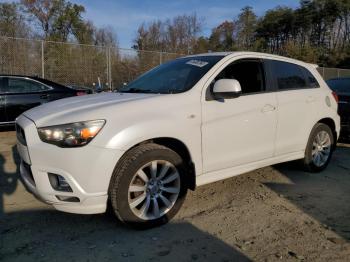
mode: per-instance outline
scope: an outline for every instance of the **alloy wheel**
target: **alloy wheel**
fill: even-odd
[[[153,220],[161,217],[169,211],[174,205],[180,192],[181,183],[180,182],[180,174],[174,165],[167,161],[163,160],[153,160],[142,167],[136,172],[132,179],[128,189],[128,199],[129,207],[136,216],[144,220]]]
[[[330,136],[326,131],[320,131],[315,137],[313,142],[312,151],[312,158],[313,162],[317,167],[321,167],[325,164],[326,164],[330,156],[331,150],[331,146],[332,144]]]

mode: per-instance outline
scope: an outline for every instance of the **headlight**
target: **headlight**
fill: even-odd
[[[80,122],[60,125],[38,128],[39,138],[44,142],[56,145],[60,147],[76,147],[83,146],[89,143],[99,132],[105,124],[105,120],[94,120],[92,121]]]

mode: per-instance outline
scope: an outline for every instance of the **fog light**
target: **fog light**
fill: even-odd
[[[53,189],[57,191],[68,192],[73,192],[73,191],[68,183],[63,176],[51,173],[48,173],[49,180],[51,185]]]

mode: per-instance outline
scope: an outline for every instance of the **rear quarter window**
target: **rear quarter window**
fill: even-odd
[[[307,81],[308,81],[308,87],[312,88],[316,88],[320,87],[319,83],[318,82],[314,76],[307,68],[301,67],[303,71]]]

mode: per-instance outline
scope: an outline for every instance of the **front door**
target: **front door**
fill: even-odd
[[[242,95],[237,98],[221,100],[208,99],[202,103],[202,139],[203,161],[203,169],[204,173],[246,164],[273,157],[277,116],[276,114],[277,110],[276,94],[272,92],[266,92],[267,81],[263,61],[253,59],[236,61],[229,65],[216,76],[211,86],[219,79],[235,79],[239,81],[242,89]]]

